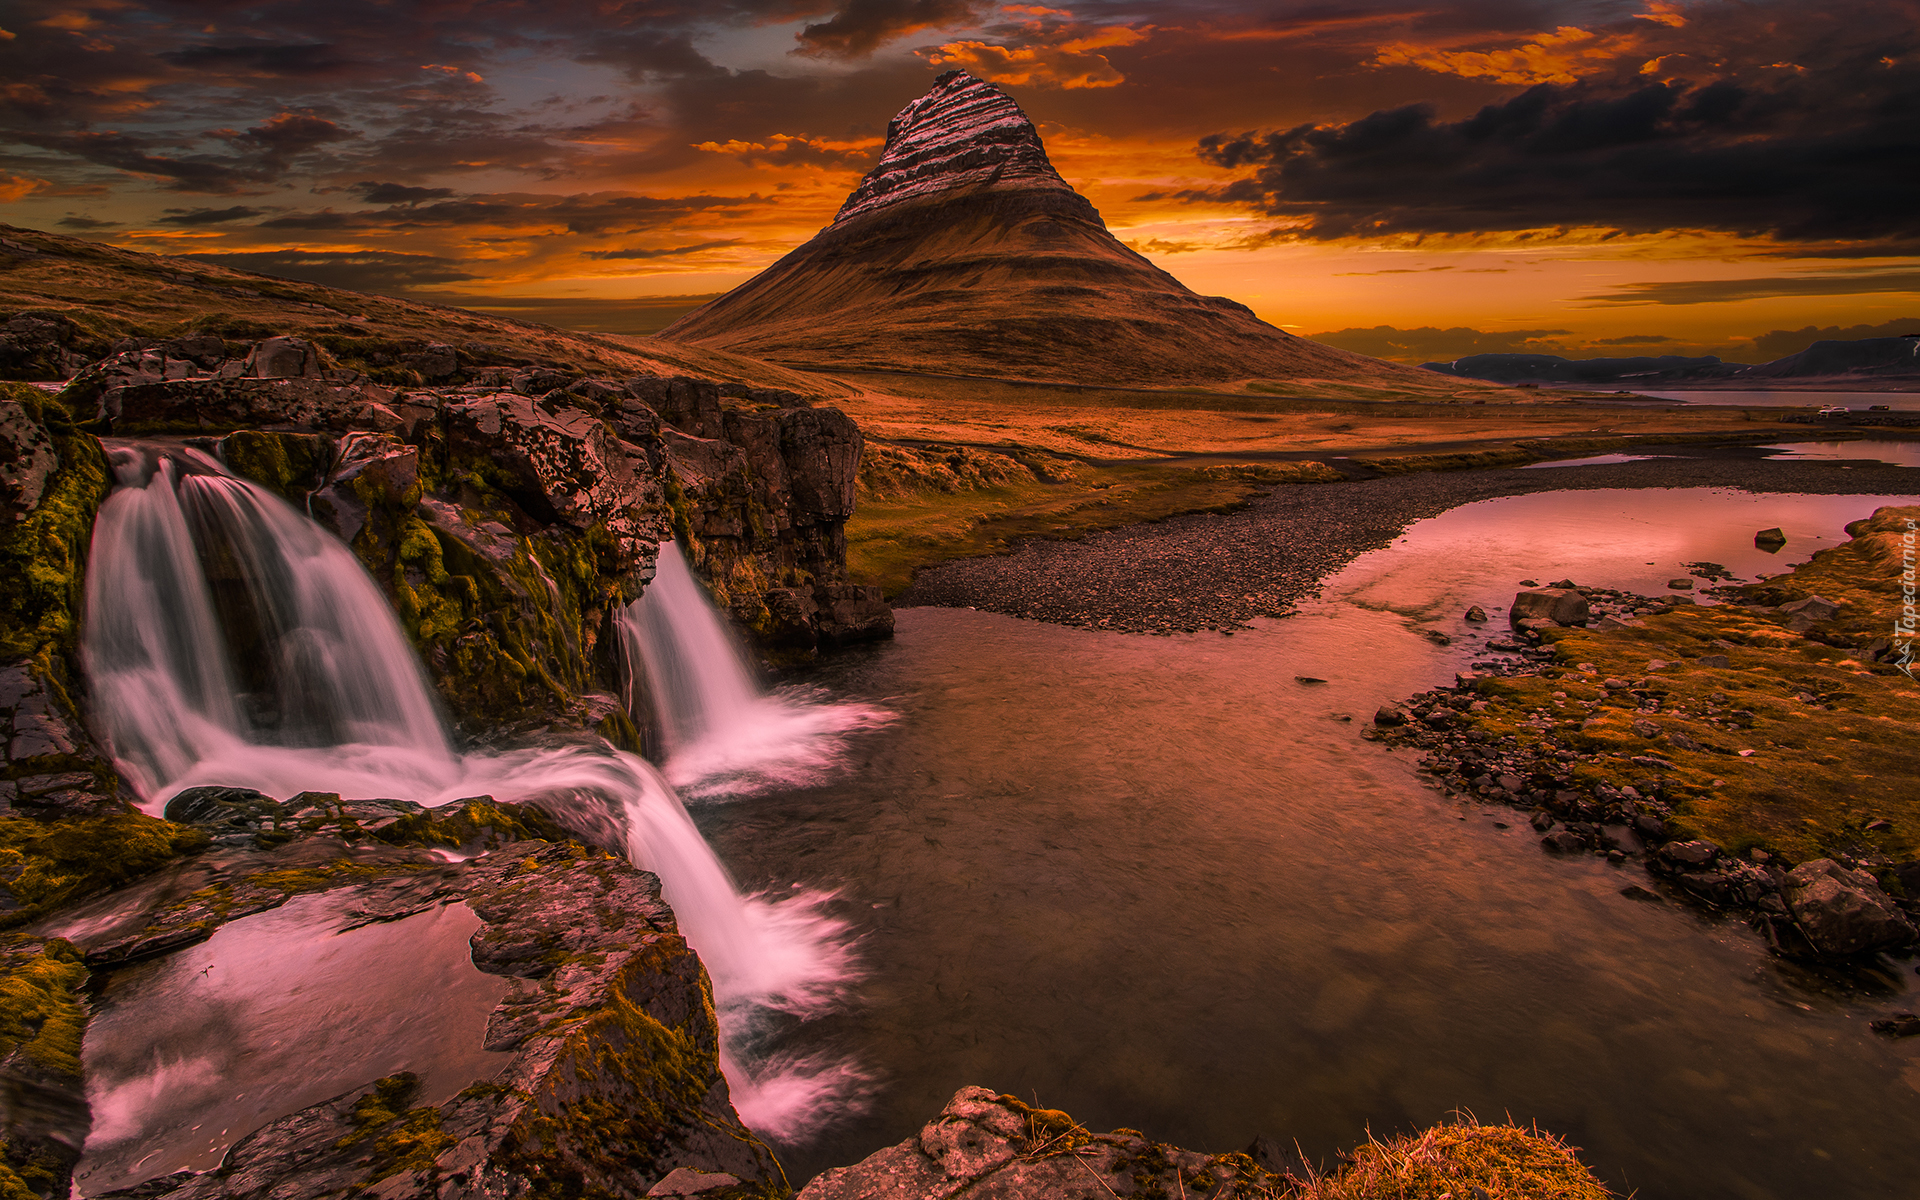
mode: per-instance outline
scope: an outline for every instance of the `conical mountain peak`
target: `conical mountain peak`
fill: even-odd
[[[1396,380],[1430,387],[1431,374],[1290,336],[1232,300],[1198,295],[1113,236],[1096,209],[1053,170],[1035,126],[1006,92],[959,70],[943,75],[892,119],[881,160],[847,199],[832,224],[752,279],[684,316],[660,334],[668,339],[822,371],[904,371],[1069,383],[1161,386],[1263,378]]]
[[[1018,104],[999,88],[957,69],[938,77],[929,91],[905,106],[890,122],[881,160],[847,199],[835,218],[835,225],[893,205],[947,193],[983,188],[1072,190],[1050,164],[1037,130]]]

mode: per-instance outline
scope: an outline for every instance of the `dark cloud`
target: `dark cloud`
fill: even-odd
[[[1592,227],[1638,232],[1673,229],[1715,230],[1780,239],[1920,243],[1920,206],[1912,203],[1912,163],[1920,158],[1920,69],[1910,32],[1862,13],[1844,37],[1835,36],[1823,14],[1777,8],[1783,42],[1728,49],[1726,39],[1754,38],[1752,14],[1734,24],[1735,9],[1709,7],[1700,25],[1658,31],[1735,58],[1697,78],[1664,77],[1652,48],[1577,67],[1594,73],[1571,82],[1541,82],[1451,121],[1434,102],[1415,102],[1377,110],[1359,119],[1204,137],[1196,147],[1202,161],[1246,176],[1215,187],[1172,193],[1186,199],[1243,204],[1289,223],[1293,236],[1310,240]],[[1436,51],[1426,57],[1439,80],[1460,56]],[[1704,68],[1705,51],[1674,60]]]
[[[294,250],[195,254],[180,256],[241,270],[344,289],[400,295],[420,286],[466,281],[479,278],[454,259],[435,256],[382,251],[325,252]]]
[[[383,205],[417,204],[429,200],[446,198],[454,194],[454,189],[410,186],[389,182],[365,181],[351,185],[348,190],[357,194],[368,203]]]
[[[291,213],[260,222],[261,229],[339,232],[447,228],[471,228],[477,230],[564,230],[574,234],[612,235],[665,226],[690,215],[719,208],[733,208],[764,203],[759,196],[738,197],[700,196],[669,198],[599,193],[564,196],[537,194],[477,195],[430,204],[350,212]]]
[[[1754,344],[1766,362],[1801,352],[1819,340],[1856,340],[1920,334],[1920,316],[1892,320],[1876,325],[1861,324],[1848,327],[1831,326],[1823,328],[1810,325],[1798,330],[1774,330],[1754,338]]]
[[[242,206],[234,206],[224,209],[197,208],[193,209],[166,209],[167,215],[160,219],[161,223],[189,227],[228,223],[262,215],[263,210]]]
[[[795,53],[838,58],[865,57],[886,42],[918,31],[975,23],[994,6],[984,0],[848,0],[827,22],[807,25],[798,36],[801,46]]]
[[[1344,349],[1387,359],[1406,362],[1449,361],[1474,354],[1528,352],[1557,353],[1558,344],[1542,346],[1542,340],[1570,334],[1566,329],[1530,329],[1490,332],[1464,327],[1439,328],[1428,326],[1405,330],[1386,325],[1370,328],[1349,328],[1312,334],[1312,339]]]
[[[1628,335],[1619,337],[1599,339],[1593,344],[1607,346],[1638,345],[1651,345],[1675,342],[1679,339],[1665,335]]]
[[[15,137],[21,143],[70,155],[81,160],[138,175],[168,180],[173,191],[224,193],[239,191],[263,181],[264,175],[253,165],[230,158],[218,159],[206,156],[171,156],[151,152],[162,147],[150,140],[122,133],[86,131],[60,134],[22,134]]]
[[[584,251],[584,257],[603,260],[644,260],[687,255],[705,250],[736,245],[740,244],[741,238],[709,241],[677,247],[657,249],[627,249],[608,251]]]
[[[1584,301],[1605,304],[1639,304],[1686,305],[1772,297],[1912,292],[1920,294],[1920,270],[1885,270],[1876,268],[1853,273],[1711,280],[1684,280],[1620,285],[1608,292],[1580,297]]]
[[[56,223],[62,227],[80,230],[99,230],[117,228],[121,226],[121,222],[101,220],[79,215],[71,215],[61,219]]]
[[[158,59],[192,70],[229,71],[239,69],[261,74],[283,76],[307,76],[337,73],[349,65],[339,54],[335,46],[325,43],[280,44],[257,42],[225,45],[196,44],[157,54]]]

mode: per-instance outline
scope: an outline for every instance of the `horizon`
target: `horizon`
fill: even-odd
[[[1199,293],[1231,296],[1284,330],[1409,363],[1504,351],[1583,357],[1682,354],[1761,363],[1795,338],[1888,336],[1920,329],[1920,223],[1901,185],[1917,139],[1902,117],[1920,95],[1910,3],[1856,0],[1808,13],[1785,4],[1553,2],[1509,7],[1334,5],[1075,5],[732,3],[717,18],[654,4],[537,13],[484,0],[451,13],[265,3],[187,23],[161,2],[59,4],[29,0],[0,32],[9,138],[0,183],[11,222],[275,275],[619,333],[662,327],[677,310],[738,285],[814,235],[877,159],[887,120],[942,73],[960,67],[1008,92],[1034,121],[1060,174],[1099,209],[1116,236]]]

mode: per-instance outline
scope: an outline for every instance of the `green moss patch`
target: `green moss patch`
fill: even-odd
[[[21,405],[47,428],[61,462],[34,511],[0,536],[0,658],[33,658],[51,647],[54,657],[65,662],[73,654],[78,618],[84,599],[84,572],[93,519],[108,490],[108,464],[97,440],[76,430],[67,414],[35,388],[13,383],[0,383],[0,395]]]
[[[40,1072],[72,1079],[81,1077],[80,1050],[87,1015],[77,992],[89,976],[78,950],[61,938],[39,943],[23,943],[8,950],[0,960],[0,1060],[19,1052]]]
[[[122,885],[160,868],[173,859],[207,844],[203,831],[135,813],[127,813],[98,818],[45,823],[18,817],[0,817],[0,881],[19,908],[0,917],[0,928],[15,926],[78,899]]]

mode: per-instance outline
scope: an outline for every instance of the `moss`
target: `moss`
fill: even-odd
[[[333,453],[330,440],[319,435],[263,432],[242,429],[221,440],[221,452],[226,464],[236,473],[258,483],[297,505],[324,481]]]
[[[1511,737],[1521,749],[1549,741],[1586,754],[1572,774],[1582,785],[1626,784],[1647,774],[1629,760],[1651,754],[1672,765],[1660,772],[1675,810],[1668,823],[1674,834],[1708,839],[1735,853],[1759,848],[1797,862],[1824,856],[1881,854],[1897,861],[1920,857],[1920,779],[1910,749],[1920,737],[1920,686],[1890,667],[1874,665],[1849,644],[1890,625],[1899,604],[1898,575],[1887,571],[1886,534],[1914,510],[1884,510],[1876,524],[1855,523],[1855,540],[1822,552],[1787,575],[1736,590],[1735,596],[1771,601],[1816,593],[1843,604],[1841,615],[1799,634],[1785,627],[1783,616],[1736,605],[1676,607],[1627,629],[1553,631],[1555,674],[1480,681],[1474,686],[1489,706],[1469,721],[1492,742]],[[1725,656],[1728,666],[1703,666],[1700,658]],[[1609,678],[1629,686],[1606,688]]]
[[[87,1015],[77,991],[89,976],[79,951],[64,939],[55,939],[8,954],[0,971],[0,1060],[20,1051],[28,1061],[47,1074],[78,1080],[81,1074],[80,1048]]]
[[[69,902],[125,884],[207,844],[204,831],[135,813],[61,822],[42,822],[16,817],[0,817],[0,877],[20,908],[0,918],[0,928],[16,926]]]
[[[16,401],[46,427],[61,461],[34,510],[0,537],[0,658],[35,657],[51,646],[62,673],[71,677],[78,615],[84,600],[84,570],[93,519],[109,488],[108,464],[97,440],[77,430],[68,415],[35,389],[18,384],[0,382],[0,398]]]
[[[561,1165],[571,1159],[602,1177],[661,1174],[673,1164],[674,1146],[689,1128],[750,1144],[762,1155],[773,1178],[768,1183],[748,1183],[726,1195],[778,1198],[791,1194],[773,1156],[744,1127],[709,1113],[703,1105],[720,1076],[710,982],[681,938],[667,935],[637,951],[624,967],[605,1004],[570,1030],[550,1078],[600,1081],[602,1088],[592,1096],[549,1094],[514,1129],[507,1149],[520,1174],[531,1180],[535,1197],[601,1196],[607,1193]],[[685,979],[690,968],[698,1005],[677,1025],[664,1024],[631,997],[662,979]]]
[[[1482,1125],[1468,1117],[1415,1134],[1396,1136],[1384,1142],[1371,1138],[1353,1152],[1352,1162],[1333,1175],[1312,1180],[1300,1193],[1302,1200],[1439,1200],[1443,1197],[1483,1197],[1487,1200],[1609,1200],[1611,1194],[1576,1157],[1574,1150],[1552,1135],[1508,1125]]]

